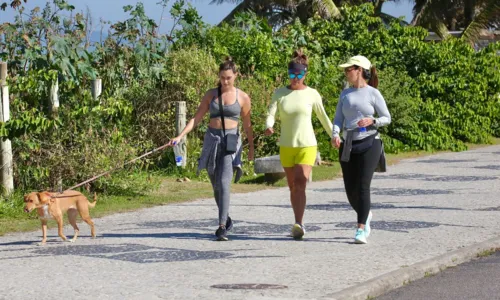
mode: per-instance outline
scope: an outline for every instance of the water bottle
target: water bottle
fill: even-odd
[[[182,162],[183,160],[181,148],[181,143],[179,142],[174,144],[173,149],[175,157],[176,166],[180,167],[181,165],[182,167]]]
[[[360,121],[360,120],[364,118],[364,115],[359,111],[357,111],[357,119],[356,123]],[[366,132],[366,128],[364,127],[360,127],[359,130],[361,132]]]

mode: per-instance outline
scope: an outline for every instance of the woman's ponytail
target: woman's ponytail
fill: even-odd
[[[370,76],[368,81],[368,85],[373,86],[371,87],[377,88],[379,83],[378,75],[375,66],[372,65],[370,71]]]

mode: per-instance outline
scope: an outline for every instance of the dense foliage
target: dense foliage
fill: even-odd
[[[344,77],[337,65],[352,55],[362,54],[370,58],[380,70],[381,90],[393,116],[393,123],[382,131],[387,151],[394,152],[419,149],[432,150],[465,150],[465,143],[487,143],[492,135],[500,137],[500,43],[495,43],[477,52],[461,39],[449,39],[439,43],[425,42],[427,31],[418,27],[403,27],[397,21],[388,26],[377,17],[373,17],[373,5],[341,7],[342,20],[326,21],[320,18],[312,18],[305,24],[298,21],[276,31],[250,13],[236,16],[234,25],[210,26],[202,22],[197,12],[183,1],[177,0],[170,12],[175,24],[169,34],[159,34],[157,23],[146,16],[141,3],[123,8],[131,15],[129,19],[112,25],[99,43],[90,41],[90,17],[82,14],[67,15],[75,8],[63,0],[54,0],[51,5],[29,12],[17,7],[18,18],[15,23],[0,25],[0,59],[9,63],[9,83],[11,94],[11,121],[0,125],[0,135],[13,141],[16,186],[22,189],[51,188],[61,176],[65,187],[165,143],[175,134],[174,101],[187,101],[189,118],[194,115],[201,96],[217,83],[217,64],[228,54],[236,60],[241,72],[237,85],[251,95],[257,157],[277,153],[277,136],[263,137],[265,112],[274,89],[286,83],[286,65],[293,50],[299,47],[305,48],[311,61],[307,84],[319,90],[328,114],[333,118]],[[206,123],[189,135],[189,170],[195,168]],[[337,153],[329,144],[329,138],[314,117],[320,151],[325,159],[335,160]],[[171,152],[167,151],[163,156],[148,160],[135,168],[153,167],[172,168]],[[54,115],[48,111],[50,90],[57,79],[59,86],[60,110]],[[97,101],[90,96],[90,81],[96,78],[103,79],[103,93]],[[108,179],[96,182],[94,187],[103,189],[111,184]]]

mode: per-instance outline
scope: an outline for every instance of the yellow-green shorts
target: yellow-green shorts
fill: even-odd
[[[280,160],[283,167],[292,167],[299,164],[306,165],[314,166],[316,158],[317,152],[317,146],[312,146],[310,147],[280,147]]]

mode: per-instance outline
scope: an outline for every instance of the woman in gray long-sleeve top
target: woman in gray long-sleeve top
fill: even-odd
[[[344,70],[347,79],[351,87],[342,91],[337,107],[334,122],[332,141],[333,147],[340,148],[339,153],[345,188],[348,200],[357,214],[357,228],[355,238],[355,243],[366,244],[371,231],[370,222],[372,218],[370,194],[371,181],[382,151],[382,144],[377,129],[382,126],[390,125],[391,119],[385,100],[377,88],[378,84],[378,79],[375,68],[365,56],[355,56],[350,58],[347,63],[340,65]],[[339,137],[342,130],[343,140]],[[375,112],[378,117],[374,118]]]
[[[207,169],[213,187],[215,200],[219,210],[219,226],[215,234],[218,241],[228,241],[227,232],[232,229],[233,223],[229,215],[230,193],[230,186],[233,175],[233,162],[239,153],[241,145],[238,128],[240,117],[249,143],[248,159],[253,161],[254,151],[252,126],[250,119],[251,101],[248,95],[234,86],[237,73],[236,64],[228,57],[219,67],[219,88],[212,89],[206,92],[193,119],[190,120],[179,136],[170,140],[170,145],[175,145],[187,134],[202,121],[206,113],[210,114],[209,126],[205,135],[201,157],[199,161],[198,170]],[[224,135],[238,135],[237,148],[236,152],[227,152]],[[219,102],[222,103],[223,116],[221,112]],[[221,122],[224,121],[224,128]]]

